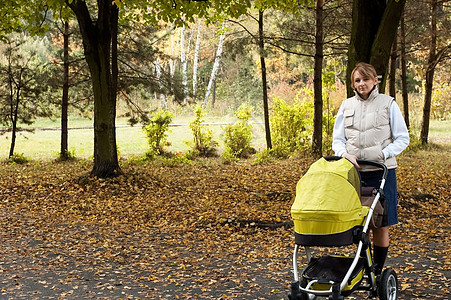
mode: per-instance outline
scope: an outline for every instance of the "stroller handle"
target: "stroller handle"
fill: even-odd
[[[369,166],[373,166],[382,170],[383,170],[383,179],[386,179],[388,174],[388,170],[385,164],[375,161],[371,160],[359,159],[357,159],[357,162],[360,166],[360,164]],[[326,156],[328,157],[324,157],[327,161],[338,160],[342,159],[344,157],[336,156]]]

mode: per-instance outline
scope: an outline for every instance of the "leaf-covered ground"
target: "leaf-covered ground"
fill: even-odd
[[[126,164],[122,166],[125,175],[115,179],[101,180],[88,177],[91,166],[87,162],[49,163],[34,163],[23,166],[0,164],[0,299],[285,299],[291,280],[291,263],[294,240],[290,211],[296,183],[312,162],[313,158],[293,158],[268,164],[254,166],[247,162],[225,165],[207,161],[188,166],[165,167],[152,165]],[[401,287],[400,299],[449,299],[451,290],[450,215],[450,148],[443,147],[433,150],[405,153],[399,160],[400,224],[393,228],[391,253],[387,263],[397,271]],[[366,294],[356,293],[353,299],[364,299]]]

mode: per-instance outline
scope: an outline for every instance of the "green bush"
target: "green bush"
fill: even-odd
[[[171,145],[167,138],[167,133],[169,129],[169,126],[173,119],[173,114],[167,111],[159,111],[150,119],[148,124],[143,127],[143,130],[146,135],[149,147],[149,149],[146,154],[147,157],[152,158],[158,155],[161,155],[166,153],[164,148]]]
[[[264,149],[260,152],[256,153],[255,160],[254,158],[253,164],[256,165],[268,163],[272,162],[274,159],[274,155],[271,153],[273,152],[272,149]]]
[[[313,127],[313,101],[301,100],[297,96],[294,100],[293,105],[289,105],[282,99],[274,97],[272,108],[272,115],[270,120],[271,124],[271,128],[273,147],[271,154],[277,157],[287,157],[292,153],[298,151],[302,152],[309,149]]]
[[[23,164],[28,163],[29,159],[22,153],[15,153],[8,159],[9,163],[14,164]]]
[[[213,140],[213,133],[204,123],[203,117],[205,116],[206,112],[201,106],[198,105],[194,107],[195,119],[191,122],[190,122],[189,126],[192,131],[193,137],[193,145],[191,145],[193,149],[193,155],[205,157],[216,156],[218,143]]]
[[[223,154],[223,158],[230,161],[234,161],[238,158],[247,158],[251,154],[255,153],[255,150],[251,147],[252,133],[252,126],[248,122],[251,116],[252,112],[252,107],[246,104],[242,104],[238,109],[235,114],[238,119],[239,120],[232,125],[227,125],[224,129],[224,140],[225,148]]]
[[[69,151],[69,149],[64,153],[67,155],[63,156],[62,156],[60,151],[58,154],[57,161],[64,161],[68,160],[68,161],[77,159],[76,158],[75,149],[73,146]]]

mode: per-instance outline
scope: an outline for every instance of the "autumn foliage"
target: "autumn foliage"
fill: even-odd
[[[254,166],[249,160],[225,165],[211,159],[198,161],[191,165],[165,166],[127,162],[122,167],[125,174],[113,179],[98,179],[87,175],[92,167],[87,161],[54,163],[34,162],[24,165],[1,164],[0,175],[0,294],[9,298],[38,299],[47,296],[63,299],[153,299],[285,299],[291,280],[291,259],[294,237],[290,213],[296,183],[314,160],[308,157],[297,157]],[[451,196],[449,147],[432,148],[426,150],[405,152],[399,159],[400,224],[394,227],[389,265],[397,270],[401,286],[401,299],[444,299],[450,296],[450,231],[449,200]],[[357,294],[356,299],[365,299],[365,294]]]

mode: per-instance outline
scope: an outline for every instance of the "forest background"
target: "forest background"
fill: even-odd
[[[224,140],[224,125],[236,121],[235,114],[242,103],[252,108],[253,145],[259,152],[271,147],[264,135],[269,129],[262,126],[264,111],[261,91],[268,90],[270,109],[274,110],[273,100],[279,108],[283,103],[298,110],[302,107],[305,120],[297,125],[303,128],[302,136],[279,137],[279,141],[288,138],[300,140],[294,150],[307,150],[312,142],[313,126],[313,102],[316,22],[315,7],[305,6],[289,14],[277,9],[262,10],[263,39],[265,48],[259,46],[259,12],[255,11],[236,19],[224,18],[218,24],[210,20],[207,26],[201,19],[180,27],[161,22],[156,25],[148,25],[142,20],[134,20],[120,27],[118,56],[119,72],[117,115],[119,125],[147,124],[161,110],[170,110],[178,124],[188,125],[195,117],[193,104],[201,105],[205,110],[207,123],[215,123],[215,139]],[[71,151],[73,156],[90,156],[92,145],[84,131],[70,136],[73,143],[68,145],[67,128],[85,128],[93,117],[93,95],[77,23],[54,20],[49,11],[41,23],[47,29],[45,36],[35,36],[26,32],[9,34],[2,45],[2,112],[2,132],[1,155],[27,156],[26,141],[33,140],[41,146],[27,149],[42,149],[40,156],[45,158],[44,152],[58,157],[55,134],[28,133],[37,127],[63,128],[67,135],[61,137],[61,156]],[[428,119],[447,121],[451,111],[449,78],[449,1],[437,1],[432,19],[432,7],[430,1],[407,1],[392,53],[386,91],[397,99],[404,113],[413,138],[427,144]],[[324,153],[330,153],[330,137],[333,118],[342,100],[346,98],[346,61],[351,35],[352,1],[325,1],[323,8],[323,40],[324,54],[322,78],[323,133]],[[118,146],[123,157],[129,154],[144,154],[147,150],[145,134],[136,128],[120,129],[127,136],[123,139],[118,129]],[[189,151],[190,130],[175,130],[170,139],[176,153]],[[262,56],[265,61],[265,85],[262,89]],[[22,132],[17,142],[19,149],[15,149],[14,131]],[[9,88],[11,81],[20,86],[15,94]],[[277,130],[276,117],[273,110],[272,131]],[[67,116],[61,116],[62,106],[68,108],[69,122]],[[65,84],[66,95],[62,101],[61,91]],[[64,35],[69,43],[64,47]]]
[[[119,25],[118,62],[117,143],[122,172],[111,178],[92,177],[95,119],[90,75],[76,21],[54,18],[56,11],[43,10],[29,31],[24,31],[21,18],[6,19],[10,12],[6,6],[0,6],[1,55],[0,89],[2,128],[0,139],[0,294],[3,298],[118,299],[164,298],[169,299],[286,299],[292,277],[291,258],[294,240],[290,209],[297,182],[317,156],[312,154],[316,7],[297,6],[296,12],[282,13],[277,6],[235,17],[230,11],[216,21],[193,18],[186,24],[133,19]],[[406,1],[398,31],[385,91],[395,97],[402,108],[412,137],[410,148],[399,156],[399,204],[400,224],[394,228],[388,264],[399,274],[400,299],[443,299],[449,297],[451,269],[449,200],[450,196],[450,87],[449,40],[450,2],[433,1]],[[352,5],[358,1],[317,1],[324,4],[324,66],[321,73],[323,93],[323,154],[330,154],[330,127],[341,101],[347,97],[346,80],[347,51],[351,38]],[[256,154],[234,160],[224,156],[226,126],[238,123],[245,120],[240,128],[251,128]],[[262,92],[262,56],[266,64],[273,146],[284,145],[278,154],[268,153]],[[156,147],[163,155],[155,157],[142,125],[166,124],[167,142]],[[195,133],[211,138],[206,146],[218,148],[221,159],[195,157]],[[170,13],[195,1],[160,1]],[[264,52],[261,47],[258,24],[264,24]],[[64,126],[68,128],[67,153],[63,152]],[[425,113],[432,120],[424,140]],[[18,134],[13,154],[11,148],[14,125]],[[61,109],[67,105],[67,125]],[[22,29],[12,34],[9,26]],[[362,299],[366,296],[358,293],[353,299]],[[65,1],[51,0],[48,5]],[[296,136],[283,136],[294,131]]]

